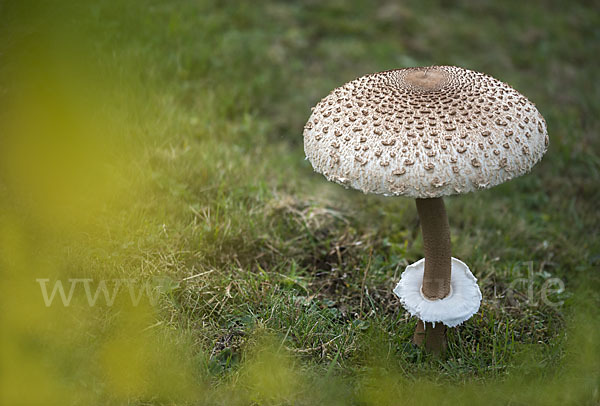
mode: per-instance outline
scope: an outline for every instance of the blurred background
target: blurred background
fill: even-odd
[[[595,404],[600,401],[599,372],[600,231],[600,120],[600,9],[595,1],[235,1],[23,1],[0,1],[0,404],[441,404]],[[366,196],[328,183],[304,161],[301,132],[313,106],[332,89],[364,74],[396,68],[449,64],[484,72],[510,84],[534,102],[546,119],[550,138],[549,152],[530,174],[488,191],[447,199],[454,255],[467,262],[479,280],[485,298],[479,314],[449,333],[449,352],[445,359],[434,359],[409,344],[416,320],[410,319],[390,292],[405,266],[423,257],[417,214],[411,199]],[[545,289],[554,277],[565,288]]]

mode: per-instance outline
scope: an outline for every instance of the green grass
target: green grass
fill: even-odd
[[[1,272],[0,399],[5,404],[479,404],[596,404],[599,398],[599,359],[600,173],[600,85],[597,68],[600,52],[600,14],[592,2],[531,1],[476,2],[333,2],[109,1],[0,2],[0,268]],[[450,330],[447,358],[435,359],[409,344],[415,324],[391,292],[405,266],[424,256],[418,220],[413,200],[365,195],[329,183],[304,160],[301,132],[313,106],[333,88],[364,74],[393,68],[447,63],[485,72],[509,83],[535,102],[548,123],[551,149],[530,174],[489,190],[446,199],[452,234],[453,255],[468,263],[483,291],[482,310],[462,326]],[[88,306],[82,290],[75,290],[72,306],[44,306],[37,278],[66,281],[70,278],[92,278],[94,288],[101,279],[128,278],[150,283],[159,299],[133,307],[126,294],[119,294],[114,306]],[[548,294],[551,306],[540,300],[550,277],[564,281],[565,290]]]

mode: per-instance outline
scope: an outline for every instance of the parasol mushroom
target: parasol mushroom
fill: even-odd
[[[410,314],[419,318],[413,342],[420,344],[425,340],[427,349],[435,353],[445,350],[445,328],[461,324],[479,310],[481,295],[476,279],[464,263],[451,256],[450,232],[443,197],[489,188],[526,173],[539,161],[547,149],[549,141],[545,122],[535,105],[510,86],[485,74],[453,66],[432,66],[392,70],[363,76],[335,89],[317,104],[304,128],[304,147],[307,158],[315,170],[331,181],[368,193],[415,198],[423,236],[425,258],[407,267],[394,291]]]

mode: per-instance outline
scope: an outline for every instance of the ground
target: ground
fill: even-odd
[[[477,2],[259,1],[100,1],[0,2],[0,225],[1,315],[0,398],[4,404],[432,404],[594,404],[599,402],[599,345],[600,187],[600,84],[597,67],[600,53],[600,15],[594,2],[530,1]],[[529,174],[492,189],[446,199],[455,256],[466,262],[479,280],[483,295],[482,308],[471,320],[449,332],[447,357],[435,359],[409,344],[415,324],[391,292],[405,266],[424,256],[418,219],[412,199],[364,195],[328,182],[303,159],[302,130],[312,107],[333,88],[369,72],[434,64],[456,65],[487,73],[508,83],[532,100],[546,119],[551,142],[546,156]],[[44,301],[59,281],[73,296]]]

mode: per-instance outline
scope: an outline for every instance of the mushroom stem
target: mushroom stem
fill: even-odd
[[[419,199],[416,199],[416,204],[421,224],[424,247],[425,261],[422,291],[425,297],[431,300],[444,299],[450,292],[451,270],[451,246],[449,225],[444,203],[442,198]]]
[[[422,289],[423,295],[430,300],[437,300],[442,299],[450,293],[451,269],[451,246],[449,224],[443,199],[441,198],[416,199],[416,204],[421,224],[424,245],[425,261]],[[437,355],[444,352],[446,348],[446,326],[439,322],[434,326],[430,323],[424,323],[419,320],[413,339],[414,344],[421,345],[425,339],[425,349]]]
[[[424,341],[425,343],[425,349],[433,354],[438,355],[444,353],[447,347],[446,338],[446,326],[442,323],[436,323],[435,327],[430,323],[425,323],[418,319],[418,321],[412,342],[420,347]],[[428,326],[425,329],[425,324]]]

